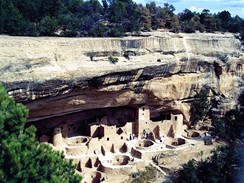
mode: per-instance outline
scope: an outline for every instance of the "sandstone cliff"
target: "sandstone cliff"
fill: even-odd
[[[153,33],[147,37],[103,38],[43,38],[18,37],[0,36],[0,81],[17,101],[23,102],[30,110],[29,122],[77,112],[84,110],[127,106],[131,107],[143,104],[149,105],[154,116],[158,111],[176,111],[182,113],[186,122],[189,120],[189,101],[202,87],[210,89],[212,95],[221,96],[223,101],[221,107],[225,110],[233,107],[240,92],[244,88],[243,73],[244,55],[239,40],[231,34],[187,34]],[[109,55],[118,58],[118,62],[114,64],[109,61]]]

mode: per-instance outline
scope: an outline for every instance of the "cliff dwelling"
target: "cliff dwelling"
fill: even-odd
[[[180,148],[186,148],[190,144],[186,132],[187,127],[184,123],[183,115],[176,112],[162,111],[151,117],[150,110],[150,106],[144,105],[130,107],[121,107],[94,109],[79,112],[72,114],[33,122],[38,130],[39,141],[51,144],[54,149],[64,151],[66,159],[73,159],[78,165],[77,169],[84,178],[84,182],[91,182],[112,181],[115,175],[120,174],[127,177],[131,172],[146,166],[144,161],[151,158],[157,154],[164,151]],[[90,172],[88,176],[83,173]]]
[[[27,125],[36,125],[38,141],[48,143],[53,149],[63,151],[66,159],[72,159],[77,165],[76,172],[83,176],[83,182],[126,182],[132,173],[142,171],[149,165],[155,167],[160,174],[165,175],[171,170],[177,168],[182,164],[193,158],[200,160],[208,156],[213,146],[204,145],[204,139],[210,139],[205,130],[190,129],[191,105],[197,92],[206,89],[210,91],[208,97],[215,99],[215,104],[212,109],[221,115],[227,111],[235,108],[238,96],[243,89],[243,53],[240,48],[240,43],[233,34],[207,34],[199,33],[193,34],[157,32],[152,32],[145,36],[133,36],[117,38],[62,38],[46,37],[30,39],[26,38],[2,36],[1,40],[6,43],[6,47],[0,47],[0,70],[5,71],[0,74],[0,80],[10,95],[14,97],[17,102],[22,102],[30,110]],[[92,60],[88,55],[91,51],[95,53]],[[116,63],[110,62],[112,56],[116,58]],[[160,165],[161,156],[166,157]],[[18,56],[13,56],[13,49]]]

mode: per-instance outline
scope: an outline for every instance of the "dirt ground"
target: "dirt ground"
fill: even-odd
[[[170,172],[171,172],[178,169],[184,164],[188,162],[189,160],[193,159],[197,161],[203,160],[210,156],[211,156],[211,151],[215,149],[219,146],[224,145],[224,142],[215,142],[214,141],[212,145],[205,145],[203,141],[199,141],[199,142],[195,144],[191,144],[190,147],[183,149],[168,151],[166,151],[160,154],[158,158],[158,167],[159,167],[164,171],[166,175],[164,176],[161,172],[157,171],[157,176],[156,181],[152,181],[155,183],[161,183],[167,179]]]

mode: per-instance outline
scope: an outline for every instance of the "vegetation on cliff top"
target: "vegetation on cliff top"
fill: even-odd
[[[213,15],[209,10],[205,9],[200,13],[192,12],[187,9],[177,15],[174,13],[175,7],[165,2],[164,7],[157,6],[155,2],[150,2],[145,5],[137,4],[131,0],[102,0],[101,3],[97,0],[88,0],[86,1],[80,0],[8,0],[0,1],[0,34],[18,35],[25,36],[61,36],[76,37],[92,36],[96,37],[119,36],[123,36],[125,32],[142,31],[149,31],[157,29],[168,29],[173,32],[183,32],[192,33],[196,31],[205,32],[210,32],[219,31],[226,32],[226,31],[235,33],[240,32],[243,40],[244,24],[244,20],[238,16],[232,17],[228,11],[223,11]]]
[[[70,162],[66,162],[62,153],[58,152],[54,152],[51,147],[43,143],[39,143],[36,139],[35,134],[36,130],[34,126],[29,127],[25,129],[25,125],[27,118],[28,114],[28,110],[21,104],[15,102],[13,98],[10,98],[4,88],[0,84],[0,179],[2,183],[13,182],[21,182],[25,183],[30,182],[70,182],[77,183],[81,181],[81,177],[75,174],[75,166]]]

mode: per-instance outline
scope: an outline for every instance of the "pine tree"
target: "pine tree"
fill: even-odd
[[[141,20],[143,27],[144,30],[149,31],[151,27],[151,17],[149,9],[145,7],[144,9],[143,7],[142,13]]]
[[[194,96],[195,100],[192,104],[191,109],[191,120],[193,124],[196,124],[198,121],[203,120],[207,113],[209,109],[210,105],[210,104],[207,97],[208,97],[207,92],[203,90],[202,90]]]
[[[46,144],[40,144],[36,139],[35,134],[36,130],[34,126],[31,126],[25,129],[25,125],[27,118],[28,114],[28,110],[21,104],[15,102],[13,98],[9,97],[5,89],[0,85],[0,179],[2,183],[13,182],[21,182],[25,183],[32,182],[80,182],[82,178],[75,174],[75,166],[70,162],[66,162],[62,153],[58,152],[54,152],[51,147]]]

